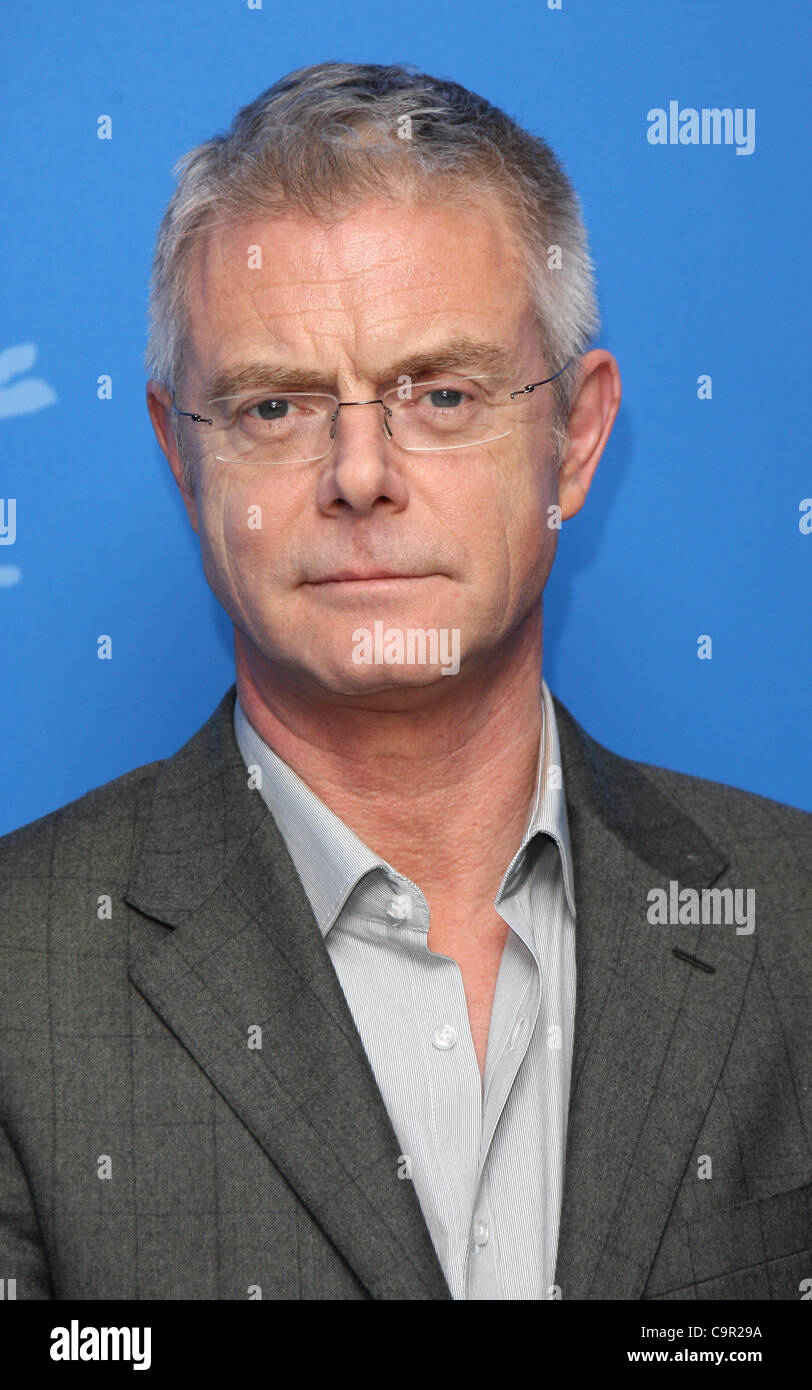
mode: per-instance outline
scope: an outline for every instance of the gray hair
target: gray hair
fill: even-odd
[[[298,69],[283,77],[237,113],[227,134],[218,134],[185,154],[172,169],[178,181],[158,230],[150,286],[149,339],[144,362],[150,376],[180,395],[190,292],[188,265],[195,240],[211,227],[295,209],[329,222],[374,197],[428,204],[471,201],[478,190],[497,194],[525,261],[526,286],[545,358],[553,372],[574,356],[577,361],[549,386],[553,394],[552,440],[557,466],[566,453],[568,419],[578,379],[578,360],[600,326],[591,261],[578,198],[559,160],[545,141],[523,129],[498,107],[453,81],[431,76],[412,66],[327,62]]]

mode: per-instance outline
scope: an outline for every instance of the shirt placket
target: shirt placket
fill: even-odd
[[[529,1047],[540,1003],[539,973],[535,956],[515,933],[510,919],[515,916],[513,905],[508,899],[498,909],[511,928],[506,941],[494,996],[486,1064],[482,1135],[476,1188],[472,1205],[466,1253],[465,1298],[473,1301],[498,1299],[502,1293],[497,1259],[498,1241],[498,1213],[494,1210],[490,1180],[489,1154],[509,1096]],[[491,1037],[499,1051],[491,1056]]]
[[[470,1214],[477,1183],[482,1120],[481,1083],[471,1034],[461,973],[455,961],[431,952],[428,946],[429,909],[421,889],[409,879],[388,880],[385,920],[398,944],[416,953],[415,964],[418,972],[414,987],[415,1034],[420,1040],[429,1090],[426,1114],[430,1116],[431,1148],[422,1147],[425,1162],[434,1162],[438,1170],[428,1179],[418,1166],[412,1171],[417,1195],[425,1213],[427,1202],[432,1206],[434,1232],[443,1238],[445,1250],[441,1256],[453,1294],[464,1297],[466,1253],[470,1235]]]

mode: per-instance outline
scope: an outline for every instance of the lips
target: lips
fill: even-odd
[[[362,571],[350,569],[340,569],[320,579],[308,581],[313,584],[321,584],[343,582],[359,582],[390,579],[413,579],[427,576],[422,575],[384,570]]]

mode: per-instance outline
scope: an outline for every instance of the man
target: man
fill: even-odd
[[[16,1280],[17,1298],[526,1299],[797,1298],[809,1272],[810,1129],[801,1035],[812,816],[757,796],[613,755],[583,730],[542,682],[542,600],[560,525],[580,510],[620,406],[620,372],[610,352],[586,349],[597,323],[586,240],[572,188],[550,149],[473,93],[404,68],[324,64],[287,76],[238,115],[231,131],[187,155],[158,239],[153,284],[148,410],[200,541],[207,581],[235,623],[236,682],[205,726],[173,758],[138,769],[2,841],[4,974],[2,1089],[2,1277]]]

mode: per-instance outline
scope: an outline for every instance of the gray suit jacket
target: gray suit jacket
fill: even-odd
[[[306,896],[271,815],[248,781],[232,728],[233,685],[207,723],[174,757],[138,769],[0,840],[0,1278],[16,1281],[17,1299],[448,1299],[449,1294],[410,1181],[398,1178],[398,1142]],[[577,919],[577,1000],[565,1178],[556,1279],[564,1299],[799,1299],[801,1279],[810,1275],[811,1124],[804,1034],[808,1018],[811,815],[740,790],[621,758],[594,741],[555,700],[573,853]],[[756,932],[740,936],[733,925],[653,926],[647,919],[649,889],[684,887],[747,887],[756,891]],[[262,1047],[248,1047],[249,1029],[260,1024]]]

